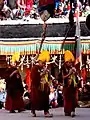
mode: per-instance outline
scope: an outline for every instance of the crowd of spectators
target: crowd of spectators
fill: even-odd
[[[38,13],[38,0],[0,0],[0,18],[1,20],[6,19],[21,19],[25,17],[35,18],[36,19],[40,18],[39,14]],[[67,18],[69,15],[71,9],[74,15],[75,16],[76,16],[77,0],[54,0],[54,10],[53,10],[54,12],[53,17],[63,17]],[[85,17],[90,13],[90,1],[88,0],[79,0],[79,12],[80,14],[78,15]]]

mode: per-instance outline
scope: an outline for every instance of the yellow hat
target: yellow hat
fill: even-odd
[[[64,54],[64,60],[65,62],[70,61],[74,62],[75,59],[71,51],[67,50],[66,50]]]
[[[44,50],[45,51],[42,51],[38,58],[38,62],[40,59],[40,61],[45,62],[49,62],[50,60],[50,55],[48,51]]]
[[[12,56],[11,62],[12,60],[12,62],[19,61],[20,55],[20,53],[19,52],[15,52]]]

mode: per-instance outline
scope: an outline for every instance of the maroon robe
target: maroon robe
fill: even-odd
[[[24,108],[24,104],[22,96],[24,91],[22,83],[21,77],[19,73],[16,68],[9,68],[8,72],[7,70],[8,74],[6,81],[6,88],[7,94],[6,98],[5,109],[10,110],[8,111],[15,110],[23,110]],[[15,74],[12,74],[13,73]]]
[[[72,113],[70,112],[75,112],[75,110],[77,102],[76,95],[77,94],[76,91],[77,93],[76,88],[68,87],[64,87],[63,91],[64,95],[63,93],[64,99],[64,112],[70,114]]]
[[[40,90],[40,82],[41,78],[40,73],[40,67],[37,65],[36,65],[32,68],[31,73],[31,81],[32,79],[31,86],[31,109],[34,110],[43,110],[47,112],[49,108],[49,92],[47,92],[47,90],[46,89],[47,89],[47,85],[46,84],[46,88],[44,91]]]
[[[77,87],[74,87],[73,84],[69,85],[69,81],[70,77],[69,79],[68,77],[64,79],[64,85],[63,90],[64,104],[64,111],[65,113],[70,115],[72,113],[70,112],[75,112],[75,110],[77,103]],[[62,71],[63,71],[63,75],[65,75],[69,74],[69,67],[66,71],[65,66]]]

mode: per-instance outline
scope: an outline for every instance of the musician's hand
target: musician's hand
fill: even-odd
[[[75,72],[76,72],[76,68],[74,67],[72,67],[72,71]]]
[[[69,75],[73,74],[73,72],[71,68],[69,71]]]
[[[40,73],[40,76],[43,76],[47,73],[44,71]]]
[[[73,66],[72,70],[73,74],[76,74],[76,70]]]

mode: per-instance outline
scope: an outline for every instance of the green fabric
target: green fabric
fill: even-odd
[[[39,49],[40,45],[40,43],[35,43],[37,44],[33,44],[19,45],[14,45],[16,46],[12,45],[3,45],[5,44],[1,45],[0,46],[0,53],[4,53],[3,52],[7,53],[10,52],[8,53],[19,52],[25,52],[26,53],[28,51],[37,51]],[[54,44],[50,44],[50,41],[49,43],[47,42],[48,43],[43,43],[42,48],[42,50],[49,50],[49,52],[56,51],[60,51],[62,47],[62,44],[57,43],[57,42]],[[74,50],[75,46],[75,44],[74,43],[70,44],[69,42],[69,44],[65,43],[64,46],[64,50],[72,50],[70,51]],[[82,43],[81,46],[82,50],[85,52],[88,50],[90,50],[90,46],[89,42],[87,43]]]
[[[74,88],[75,87],[77,86],[76,79],[75,75],[72,74],[71,77],[71,82],[75,83],[74,84]]]

